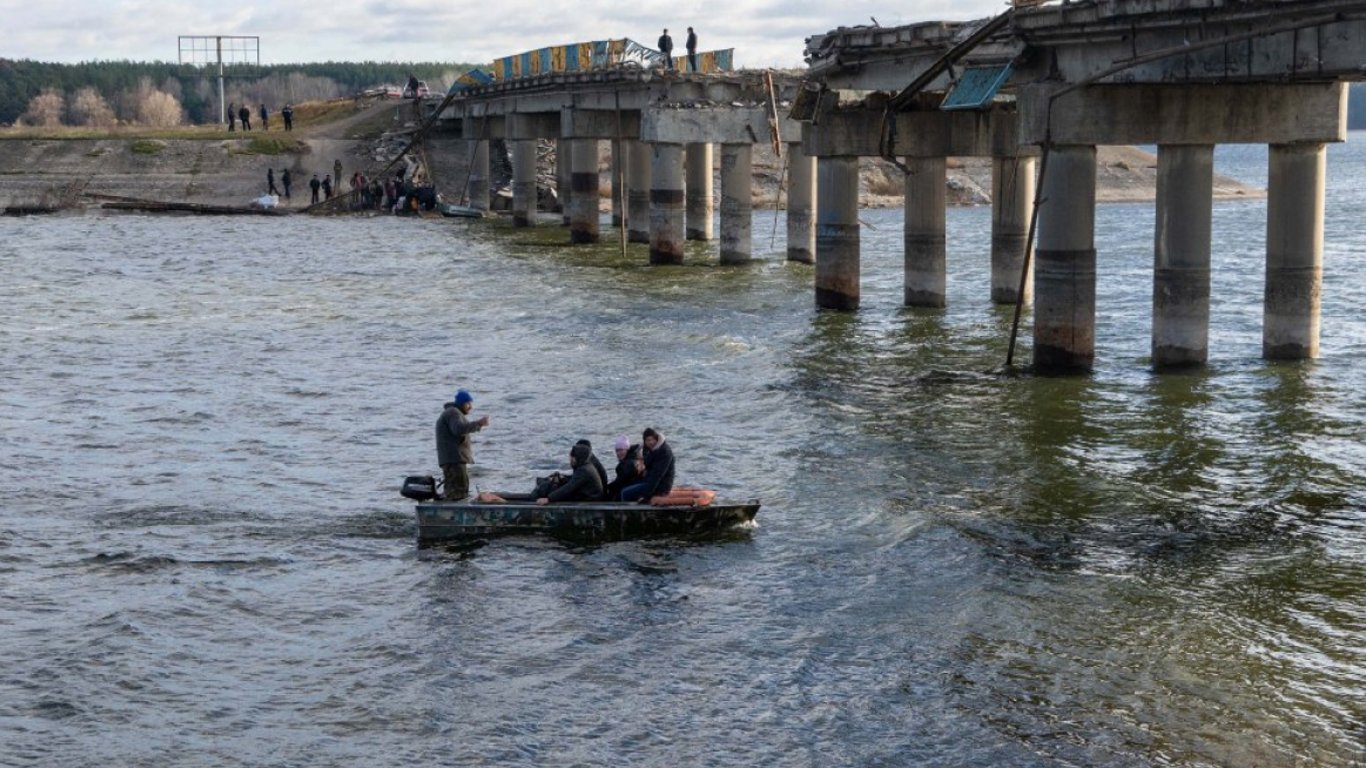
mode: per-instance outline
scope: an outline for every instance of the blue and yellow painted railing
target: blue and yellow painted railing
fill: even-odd
[[[507,80],[549,73],[576,72],[620,66],[630,62],[657,64],[663,61],[662,53],[628,39],[587,42],[545,47],[498,59],[493,64],[493,77],[498,80]],[[698,71],[705,73],[733,70],[733,49],[724,49],[697,53]],[[675,69],[687,71],[687,56],[674,57]]]

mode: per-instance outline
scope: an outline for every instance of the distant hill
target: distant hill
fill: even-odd
[[[189,123],[209,123],[218,120],[217,81],[168,62],[101,61],[66,64],[0,58],[0,125],[11,125],[29,109],[31,101],[49,88],[68,99],[79,90],[92,87],[122,121],[135,119],[137,94],[151,87],[176,97]],[[266,104],[277,110],[283,103],[348,96],[370,87],[388,84],[402,86],[411,74],[427,82],[434,92],[442,92],[458,75],[476,65],[435,62],[372,62],[366,61],[268,65],[246,71],[240,69],[226,82],[226,101],[238,104]]]

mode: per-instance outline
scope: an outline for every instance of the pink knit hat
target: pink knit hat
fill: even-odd
[[[628,450],[630,445],[629,440],[625,435],[619,435],[614,441],[614,449],[621,450]]]

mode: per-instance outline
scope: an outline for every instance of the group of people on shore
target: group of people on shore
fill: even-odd
[[[693,28],[689,25],[685,43],[688,71],[693,72],[698,72],[697,49],[698,42],[696,33]],[[673,40],[666,27],[657,41],[658,48],[664,56],[666,69],[673,70],[675,66],[672,54],[673,48]]]
[[[235,105],[230,103],[227,107],[228,131],[234,132],[239,121],[244,133],[252,130],[251,122],[252,110],[244,104],[234,110]],[[287,103],[280,112],[284,122],[284,131],[293,131],[293,106]],[[269,131],[269,110],[263,102],[258,109],[261,130]]]
[[[606,469],[593,452],[591,442],[585,439],[578,440],[569,450],[570,475],[558,473],[538,480],[532,495],[540,505],[568,501],[619,501],[647,503],[656,496],[666,496],[673,488],[675,464],[672,448],[655,428],[645,428],[640,443],[632,444],[627,436],[621,435],[614,440],[613,447],[617,460],[614,479],[609,480]],[[473,461],[471,435],[487,427],[491,421],[487,415],[473,420],[468,417],[473,408],[473,397],[467,390],[459,389],[451,402],[445,404],[435,426],[436,448],[443,475],[443,500],[456,501],[469,497],[468,465]]]
[[[398,213],[419,208],[432,209],[436,202],[436,192],[433,186],[405,178],[401,173],[384,180],[367,178],[364,173],[356,171],[349,181],[351,201],[350,208],[359,211],[372,210]],[[310,204],[315,204],[332,198],[341,191],[332,174],[325,174],[322,178],[315,172],[308,183],[311,194]],[[278,178],[274,168],[268,168],[266,174],[267,195],[275,195],[287,201],[291,199],[293,176],[289,168],[281,169]]]

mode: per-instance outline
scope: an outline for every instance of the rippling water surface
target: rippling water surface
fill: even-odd
[[[1217,203],[1210,367],[1196,374],[1150,373],[1152,205],[1101,206],[1096,372],[1076,379],[1001,374],[1011,314],[988,304],[989,210],[952,210],[948,310],[902,309],[899,211],[864,211],[864,309],[852,315],[814,311],[809,267],[783,263],[770,212],[756,214],[756,265],[723,269],[700,247],[692,267],[646,268],[640,247],[563,248],[564,229],[450,221],[101,217],[5,219],[0,231],[0,765],[262,765],[1265,766],[1362,764],[1366,742],[1366,288],[1366,136],[1330,149],[1321,360],[1273,366],[1259,359],[1265,202]],[[469,549],[416,548],[411,507],[395,493],[401,475],[434,468],[431,423],[456,386],[469,387],[494,425],[476,438],[476,486],[524,489],[584,436],[605,450],[614,435],[655,424],[675,443],[682,481],[764,499],[758,527],[721,538],[579,546],[512,538]],[[1265,148],[1220,150],[1220,171],[1264,184]]]

